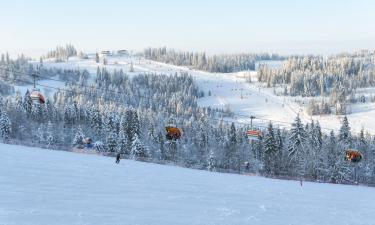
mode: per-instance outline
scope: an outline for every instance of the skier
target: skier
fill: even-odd
[[[247,172],[249,169],[250,163],[246,161],[245,164],[245,168]]]
[[[120,162],[120,154],[119,152],[116,156],[116,164],[119,164]]]

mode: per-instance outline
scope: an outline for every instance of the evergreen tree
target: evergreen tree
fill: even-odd
[[[144,157],[147,157],[147,149],[144,147],[137,134],[136,133],[132,141],[131,150],[131,154],[132,158],[136,159]]]
[[[347,117],[345,116],[342,121],[342,122],[339,134],[339,140],[340,142],[344,142],[346,144],[350,144],[351,142],[351,136],[349,123]]]
[[[28,117],[30,117],[33,106],[32,100],[30,96],[30,92],[27,90],[24,96],[23,104],[23,108],[24,108]]]
[[[288,155],[290,159],[290,161],[294,167],[295,171],[294,172],[302,178],[304,176],[305,172],[305,150],[306,134],[303,125],[300,120],[299,116],[297,116],[294,123],[292,125],[289,138],[289,144],[288,151],[289,151]]]
[[[160,159],[164,160],[168,159],[167,158],[164,145],[165,144],[163,135],[160,131],[158,134],[158,141],[159,147]]]
[[[208,156],[207,163],[207,169],[210,171],[215,171],[215,154],[213,150],[214,149],[210,149]]]
[[[95,62],[98,63],[100,62],[99,54],[97,52],[95,55]]]
[[[225,168],[232,169],[233,169],[237,166],[239,166],[239,164],[237,156],[237,134],[235,125],[232,121],[228,135],[228,140],[226,144],[225,157]]]
[[[83,139],[85,138],[85,134],[84,136],[81,126],[80,128],[80,125],[76,131],[75,135],[73,139],[72,144],[73,147],[82,146],[83,144]]]
[[[117,141],[117,148],[116,152],[123,154],[129,154],[129,152],[127,148],[128,144],[127,143],[127,139],[125,133],[125,132],[121,126]]]
[[[282,171],[283,167],[283,162],[284,164],[283,157],[283,151],[284,143],[282,135],[280,129],[278,128],[275,136],[276,142],[276,147],[277,151],[275,165],[275,175],[277,175]]]
[[[108,134],[106,144],[108,153],[109,152],[116,152],[117,148],[117,135],[113,132],[112,132]]]
[[[273,127],[271,122],[270,122],[267,129],[267,133],[265,135],[263,140],[264,144],[263,143],[264,149],[264,163],[265,169],[264,167],[266,174],[274,175],[272,174],[274,174],[276,170],[275,166],[277,151],[277,142],[275,138],[274,131]]]
[[[8,141],[10,137],[11,129],[11,125],[12,125],[8,115],[4,110],[2,110],[0,118],[0,133],[1,137],[4,141]]]
[[[46,129],[45,137],[46,137],[45,141],[47,145],[47,148],[52,148],[50,147],[54,146],[55,142],[53,125],[52,125],[51,121],[49,121]]]

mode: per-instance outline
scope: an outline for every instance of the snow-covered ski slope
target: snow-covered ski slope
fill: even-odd
[[[375,225],[375,188],[358,186],[313,183],[305,182],[301,188],[299,182],[263,178],[254,176],[225,174],[125,160],[116,165],[114,158],[10,145],[0,144],[0,225],[7,225],[121,225],[262,225]]]
[[[341,118],[334,115],[324,116],[309,116],[306,112],[306,108],[296,103],[295,99],[302,99],[274,95],[272,88],[264,88],[264,84],[257,83],[256,71],[252,71],[233,73],[213,73],[191,70],[189,68],[161,63],[137,57],[118,56],[112,56],[107,58],[109,63],[105,67],[109,70],[122,69],[131,76],[142,72],[146,73],[165,74],[174,74],[177,72],[184,71],[194,76],[200,89],[205,92],[206,97],[199,99],[198,102],[201,106],[209,106],[219,108],[225,108],[229,107],[235,114],[248,116],[252,115],[256,117],[253,123],[265,127],[271,119],[276,126],[289,128],[298,113],[304,123],[311,122],[311,119],[319,120],[324,132],[328,133],[332,130],[337,131],[339,130]],[[349,121],[353,132],[358,133],[363,128],[373,134],[375,134],[375,106],[371,102],[353,107],[352,114],[348,115]],[[45,67],[54,67],[74,69],[78,68],[83,69],[87,69],[90,73],[95,75],[98,67],[104,67],[101,63],[97,64],[94,59],[94,55],[90,55],[90,58],[83,60],[75,58],[71,58],[68,62],[55,63],[51,60],[43,62]],[[240,123],[249,123],[250,119],[247,117],[237,116],[234,120]],[[273,67],[280,65],[280,62],[270,62]],[[250,76],[253,83],[247,83],[245,78]],[[129,72],[131,62],[134,66],[134,72]],[[211,91],[211,96],[208,96],[208,91]]]

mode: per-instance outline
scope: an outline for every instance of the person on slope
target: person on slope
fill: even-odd
[[[116,156],[116,164],[119,164],[120,162],[120,160],[121,156],[119,152]]]

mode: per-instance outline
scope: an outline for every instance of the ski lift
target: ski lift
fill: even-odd
[[[31,91],[30,96],[31,98],[33,103],[36,104],[43,104],[45,103],[45,99],[44,97],[39,90],[39,89],[34,88],[32,92]]]
[[[250,140],[255,140],[255,141],[259,140],[262,136],[263,135],[261,131],[256,129],[252,129],[254,128],[251,129],[246,132],[247,136],[249,139]]]
[[[167,140],[176,141],[180,139],[182,135],[182,130],[176,126],[176,124],[175,120],[170,120],[168,124],[167,124],[165,128],[167,133],[166,136],[166,138]]]
[[[359,151],[351,149],[348,149],[346,152],[346,160],[351,161],[349,162],[357,163],[361,161],[363,157],[362,153],[359,152]]]
[[[251,128],[248,130],[247,130],[246,134],[250,141],[251,140],[257,141],[260,140],[262,138],[263,134],[261,130],[253,127],[253,119],[257,118],[254,116],[250,116],[251,121],[250,126]]]
[[[30,97],[33,103],[36,104],[43,104],[45,103],[45,99],[44,96],[43,96],[38,88],[36,88],[36,85],[35,80],[37,75],[36,74],[32,74],[34,80],[33,80],[34,82],[33,83],[34,87],[31,93],[30,92]]]

